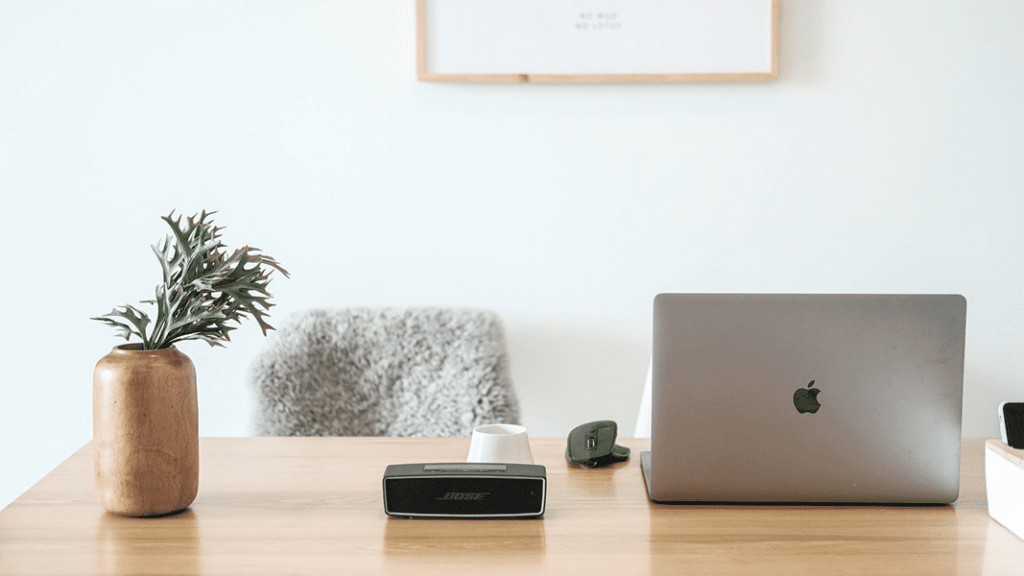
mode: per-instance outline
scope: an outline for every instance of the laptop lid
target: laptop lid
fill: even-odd
[[[959,481],[966,299],[958,295],[763,295],[659,294],[654,301],[652,450],[640,455],[650,498],[656,501],[934,503],[952,502],[958,497]]]

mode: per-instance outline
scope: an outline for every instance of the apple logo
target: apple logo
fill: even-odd
[[[820,392],[818,388],[813,388],[815,381],[811,380],[807,387],[796,390],[793,397],[794,405],[799,413],[815,413],[820,409],[821,405],[817,400],[817,396]]]

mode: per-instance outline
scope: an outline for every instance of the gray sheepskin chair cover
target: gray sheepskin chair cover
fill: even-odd
[[[502,327],[498,315],[487,311],[435,308],[405,309],[354,309],[310,310],[289,317],[251,366],[249,377],[257,395],[256,434],[266,436],[470,436],[475,426],[492,423],[519,424],[518,400],[513,389]]]

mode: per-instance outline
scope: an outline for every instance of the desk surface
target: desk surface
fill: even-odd
[[[107,514],[98,508],[93,497],[91,447],[87,444],[0,513],[0,574],[339,574],[343,573],[444,574],[718,574],[952,574],[1019,575],[1024,554],[1024,542],[987,516],[981,440],[964,440],[961,497],[953,506],[753,506],[657,505],[648,503],[636,453],[650,445],[647,440],[619,439],[635,451],[630,461],[604,469],[589,470],[569,466],[563,459],[564,439],[532,439],[534,459],[547,467],[549,482],[546,514],[542,520],[435,520],[387,518],[382,509],[381,478],[387,463],[465,460],[469,439],[327,438],[202,438],[200,493],[189,511],[157,519],[130,519]]]

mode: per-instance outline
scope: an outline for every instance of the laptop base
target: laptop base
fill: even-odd
[[[654,501],[654,500],[651,496],[651,451],[640,451],[640,459],[642,474],[645,482],[648,498]]]

